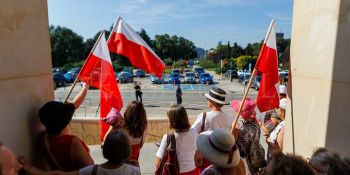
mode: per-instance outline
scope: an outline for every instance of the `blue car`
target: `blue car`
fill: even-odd
[[[68,72],[64,74],[64,76],[66,80],[67,83],[71,83],[75,80],[72,73],[70,72]]]
[[[199,75],[199,82],[203,84],[210,83],[208,84],[213,84],[213,76],[212,76],[208,73],[203,73]]]
[[[170,84],[180,84],[181,83],[180,79],[180,75],[177,73],[173,73],[169,75],[168,82]]]
[[[135,76],[138,77],[145,77],[145,72],[143,70],[139,69],[138,68],[135,72]]]
[[[163,84],[164,82],[165,75],[164,77],[164,75],[160,78],[157,77],[152,75],[151,78],[151,82],[157,84]]]

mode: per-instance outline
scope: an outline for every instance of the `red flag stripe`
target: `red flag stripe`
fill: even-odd
[[[113,33],[112,36],[113,37],[115,42],[113,44],[109,44],[110,51],[119,54],[123,55],[129,59],[132,65],[143,70],[152,74],[156,76],[161,77],[165,67],[164,63],[159,61],[159,59],[152,54],[148,49],[143,46],[133,42],[127,39],[123,34],[119,33]]]
[[[279,106],[279,96],[278,87],[279,83],[278,66],[278,61],[276,45],[276,41],[274,27],[274,23],[272,22],[262,47],[256,66],[257,70],[262,73],[261,81],[259,90],[257,98],[257,106],[260,112],[262,112],[273,109]]]
[[[114,108],[120,111],[123,105],[122,99],[119,90],[111,61],[106,41],[103,35],[97,42],[96,46],[93,51],[89,56],[81,71],[79,75],[79,79],[87,83],[96,88],[100,89],[100,117],[101,119],[106,117],[111,109]],[[100,121],[100,136],[102,140],[109,127],[110,126],[105,123]]]
[[[147,44],[136,32],[119,17],[118,18],[116,24],[112,31],[111,35],[108,41],[108,46],[110,51],[115,53],[120,54],[126,57],[130,60],[131,64],[136,67],[152,74],[158,77],[161,77],[165,68],[165,64],[161,60]]]

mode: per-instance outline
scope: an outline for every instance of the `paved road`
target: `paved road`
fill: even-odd
[[[206,98],[202,94],[207,92],[214,85],[222,88],[227,91],[226,103],[234,99],[242,99],[244,88],[244,86],[235,80],[231,82],[226,79],[220,80],[217,77],[216,84],[212,85],[202,85],[204,84],[188,85],[182,84],[183,94],[183,101],[182,105],[186,108],[190,117],[194,117],[200,113],[208,110]],[[169,105],[176,102],[175,91],[176,86],[165,84],[151,84],[149,78],[145,77],[146,78],[135,78],[135,81],[138,81],[142,83],[143,100],[148,118],[164,118]],[[84,117],[98,117],[99,95],[99,90],[89,90],[83,105],[79,108],[75,114],[75,116]],[[124,102],[124,108],[130,101],[135,100],[135,92],[133,88],[134,84],[131,83],[127,84],[119,84],[120,91]],[[56,100],[63,100],[70,88],[70,86],[65,88],[61,87],[54,91]],[[69,99],[71,99],[78,93],[82,86],[77,85],[74,89]],[[249,93],[249,97],[256,98],[257,90],[251,89]],[[222,110],[229,113],[233,112],[229,106],[230,105],[225,105]]]

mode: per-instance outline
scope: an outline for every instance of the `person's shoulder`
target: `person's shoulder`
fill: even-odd
[[[123,174],[133,175],[137,175],[141,174],[140,171],[140,169],[138,167],[127,164],[124,164],[122,168],[123,168]]]
[[[84,167],[79,170],[79,173],[80,175],[91,174],[92,170],[95,165],[89,165],[85,167]]]

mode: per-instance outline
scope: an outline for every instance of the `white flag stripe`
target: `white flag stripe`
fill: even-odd
[[[112,65],[109,51],[106,40],[105,36],[103,35],[100,39],[99,41],[95,41],[99,43],[96,46],[94,52],[93,50],[93,55],[95,55],[95,56],[108,62]]]
[[[143,46],[146,48],[160,60],[160,59],[149,46],[130,26],[125,22],[124,21],[121,17],[118,17],[116,23],[115,27],[113,28],[112,32],[121,33],[129,40],[133,42]]]

